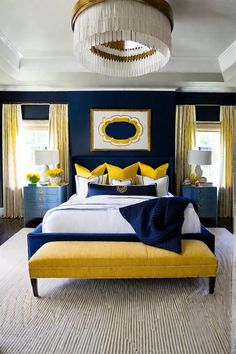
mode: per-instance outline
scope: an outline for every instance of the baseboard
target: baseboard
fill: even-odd
[[[4,208],[0,208],[0,217],[2,217],[4,213]]]

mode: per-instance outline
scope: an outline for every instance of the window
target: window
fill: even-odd
[[[212,182],[214,186],[219,187],[220,175],[220,158],[221,154],[220,147],[220,122],[197,122],[197,128],[196,139],[197,147],[205,148],[211,148],[212,152],[212,165],[208,166],[201,166],[203,171],[203,175],[207,178],[208,182]]]
[[[25,175],[30,172],[40,172],[41,167],[36,165],[35,166],[34,152],[35,150],[48,148],[49,138],[49,120],[23,120],[22,127],[22,157],[21,161],[22,175],[22,182],[24,185],[25,179]]]

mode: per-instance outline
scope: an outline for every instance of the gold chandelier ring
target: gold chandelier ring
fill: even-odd
[[[144,4],[147,4],[156,8],[161,12],[167,17],[169,21],[171,26],[171,30],[173,30],[174,26],[174,20],[173,11],[171,7],[167,1],[165,0],[133,0]],[[107,1],[105,0],[78,0],[73,9],[72,15],[72,19],[71,24],[73,32],[74,30],[75,24],[77,19],[80,14],[90,7],[101,3]]]

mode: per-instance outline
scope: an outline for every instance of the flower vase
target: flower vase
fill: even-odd
[[[60,184],[61,180],[61,177],[57,176],[58,177],[50,177],[50,183],[55,184]]]

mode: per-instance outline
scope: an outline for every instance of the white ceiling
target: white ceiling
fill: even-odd
[[[173,34],[173,47],[172,58],[165,68],[160,72],[134,79],[116,79],[87,72],[76,60],[73,55],[73,36],[70,25],[71,11],[77,0],[0,0],[0,85],[2,89],[31,88],[75,89],[112,88],[157,88],[192,90],[229,90],[236,91],[236,0],[169,0],[174,11],[175,23]]]

